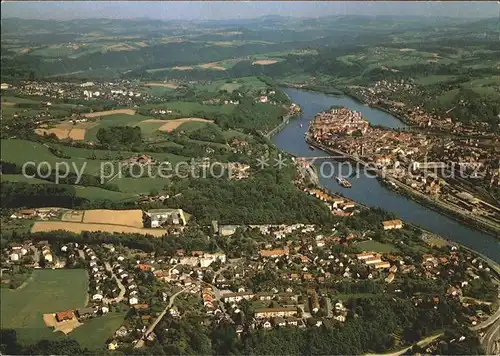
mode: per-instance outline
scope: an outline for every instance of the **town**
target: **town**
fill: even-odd
[[[333,108],[326,112],[319,113],[311,123],[307,137],[310,141],[334,152],[344,154],[369,167],[376,169],[390,187],[403,191],[408,191],[424,199],[431,197],[433,203],[468,219],[472,217],[493,231],[498,231],[500,224],[500,211],[494,199],[475,190],[472,185],[479,181],[489,187],[500,185],[500,171],[497,165],[497,150],[474,139],[445,138],[419,133],[373,127],[369,123],[360,113],[344,108]]]

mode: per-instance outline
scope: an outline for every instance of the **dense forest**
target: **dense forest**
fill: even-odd
[[[142,141],[142,136],[140,127],[120,126],[111,126],[109,127],[103,127],[98,130],[96,137],[99,142],[109,147],[122,146],[129,146],[140,145]]]

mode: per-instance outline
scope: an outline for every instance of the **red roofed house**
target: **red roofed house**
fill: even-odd
[[[63,312],[60,312],[56,313],[56,319],[59,323],[60,322],[73,319],[75,316],[73,312],[74,311],[67,311]]]

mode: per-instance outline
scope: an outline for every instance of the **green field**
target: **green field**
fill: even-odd
[[[447,82],[452,80],[455,79],[455,76],[449,75],[429,75],[431,76],[422,77],[418,77],[420,78],[416,79],[416,83],[423,85],[432,85],[444,82]]]
[[[38,100],[29,99],[11,96],[2,96],[2,97],[1,101],[4,102],[19,103],[23,103],[40,104],[40,101]]]
[[[228,92],[232,92],[237,89],[241,87],[241,84],[237,83],[226,83],[220,87],[220,90],[226,90]]]
[[[39,143],[17,139],[1,140],[2,160],[13,163],[21,167],[26,161],[40,162],[44,161],[49,163],[54,170],[55,164],[65,162],[72,168],[73,161],[79,170],[86,161],[87,164],[85,173],[92,175],[100,173],[100,161],[96,160],[90,160],[79,162],[72,159],[65,159],[59,158],[52,154],[48,148]],[[87,156],[90,156],[90,150]],[[69,169],[74,172],[73,168]]]
[[[125,313],[110,313],[100,317],[93,318],[87,321],[81,326],[73,330],[68,336],[78,342],[82,348],[87,348],[90,350],[96,350],[104,347],[107,339],[113,336],[115,332],[123,323],[125,317]]]
[[[62,184],[59,186],[71,186],[75,189],[75,193],[77,197],[85,198],[91,200],[101,200],[101,199],[113,201],[123,201],[132,199],[136,198],[136,194],[113,191],[96,187],[91,186],[69,185]],[[22,175],[8,174],[3,174],[0,178],[1,181],[19,182],[23,183],[36,184],[55,184],[45,180],[34,178],[29,178]]]
[[[390,244],[381,243],[373,240],[368,240],[370,241],[364,241],[353,245],[365,251],[375,252],[382,253],[388,253],[395,252],[398,250],[397,249],[394,245]]]
[[[10,328],[16,330],[19,343],[31,343],[43,339],[47,339],[62,336],[54,333],[52,329],[44,325],[43,314],[84,307],[87,298],[88,280],[87,271],[82,269],[60,269],[56,270],[34,270],[32,278],[23,286],[16,290],[0,289],[1,300],[0,314],[2,328]]]
[[[175,131],[179,131],[177,132],[183,131],[187,133],[203,128],[209,125],[216,125],[211,123],[196,121],[190,121],[182,124],[178,127],[177,127]]]
[[[40,162],[44,161],[49,163],[54,170],[56,163],[66,162],[69,166],[72,173],[74,170],[73,163],[79,171],[86,163],[84,173],[90,175],[98,175],[101,169],[101,165],[110,161],[117,160],[121,154],[124,159],[141,154],[127,151],[117,152],[77,148],[54,145],[56,147],[60,148],[63,152],[71,157],[70,159],[62,159],[52,154],[47,147],[39,143],[23,140],[15,139],[1,140],[2,160],[16,164],[21,167],[26,161]],[[151,153],[150,155],[157,160],[162,161],[167,161],[174,163],[186,160],[184,157],[166,153]],[[94,151],[96,159],[89,159]],[[64,170],[64,165],[59,168]],[[114,162],[115,166],[118,162]]]
[[[165,120],[165,123],[159,122],[141,122],[132,124],[128,124],[128,126],[131,126],[140,127],[143,138],[151,136],[158,132],[159,128],[167,122]]]
[[[203,85],[197,85],[194,89],[199,92],[208,92],[215,93],[221,90],[226,90],[230,92],[237,89],[238,91],[245,92],[255,92],[267,88],[266,84],[256,77],[243,77],[234,79],[229,83],[227,83],[227,80],[220,80],[214,81],[209,84]],[[233,107],[230,105],[225,105],[221,108],[229,107]]]
[[[457,94],[458,94],[459,90],[460,89],[454,89],[447,91],[440,95],[437,99],[440,103],[450,105],[450,109],[454,103],[454,99]]]
[[[351,299],[355,299],[364,298],[362,299],[369,298],[380,298],[381,296],[380,294],[366,293],[353,293],[351,294],[339,294],[331,295],[331,297],[332,301],[341,300],[341,301],[345,301]]]
[[[21,234],[28,234],[31,229],[32,224],[33,226],[33,221],[31,220],[17,219],[13,219],[5,218],[7,219],[1,221],[0,223],[2,228],[2,234],[8,235],[15,231],[16,233]]]
[[[146,85],[142,87],[141,86],[140,91],[143,93],[154,96],[161,97],[167,93],[171,93],[171,92],[175,91],[175,89],[167,87],[159,86],[148,86]]]
[[[124,178],[126,177],[118,178],[118,177],[111,181],[112,184],[116,184],[121,191],[125,191],[129,193],[140,194],[149,194],[152,189],[159,191],[163,190],[165,186],[169,184],[170,179],[158,177],[156,178]],[[173,170],[169,172],[167,171],[163,174],[167,175],[169,173],[173,175]]]

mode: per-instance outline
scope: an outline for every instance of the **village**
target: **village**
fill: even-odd
[[[426,130],[431,131],[445,132],[460,135],[466,135],[490,137],[496,137],[487,131],[487,124],[476,121],[466,124],[458,121],[454,121],[449,117],[444,117],[434,114],[425,111],[423,107],[416,105],[408,105],[394,98],[409,97],[414,97],[422,94],[422,89],[417,86],[414,80],[410,78],[406,80],[382,80],[376,81],[371,87],[355,86],[348,87],[368,105],[384,108],[407,123]],[[457,107],[451,107],[445,114],[448,114]],[[465,105],[465,103],[460,104]]]
[[[489,285],[496,279],[495,273],[484,260],[453,244],[446,244],[418,256],[399,253],[397,249],[380,249],[381,244],[372,240],[373,229],[361,233],[344,235],[335,229],[329,232],[314,225],[299,224],[289,225],[219,225],[215,220],[211,226],[216,238],[229,239],[248,230],[265,238],[252,252],[235,256],[233,252],[177,249],[171,253],[147,252],[111,243],[94,245],[74,242],[32,240],[11,244],[2,251],[2,284],[20,269],[63,269],[79,267],[87,270],[89,282],[87,303],[86,307],[67,310],[57,310],[43,316],[46,325],[68,334],[88,321],[127,308],[133,310],[109,339],[106,348],[113,350],[132,345],[137,348],[155,340],[154,328],[162,318],[181,318],[192,314],[204,316],[209,326],[226,321],[234,325],[238,335],[256,329],[324,327],[329,328],[342,325],[350,318],[358,317],[348,299],[358,293],[368,293],[369,289],[410,298],[418,308],[438,308],[441,298],[457,299],[462,307],[462,318],[471,328],[487,320],[494,311],[490,295],[477,295],[478,286]],[[445,295],[422,294],[412,290],[406,283],[407,279],[442,280],[446,283]],[[386,220],[377,228],[387,233],[407,229],[401,220]],[[151,226],[159,225],[166,214],[151,212]],[[410,243],[396,238],[393,242],[394,246]]]

